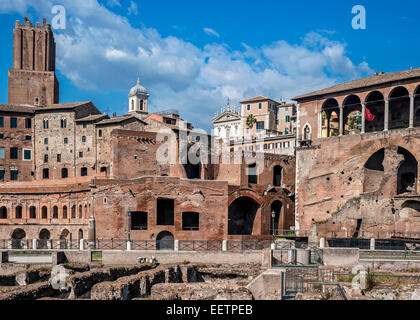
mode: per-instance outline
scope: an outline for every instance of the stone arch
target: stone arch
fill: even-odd
[[[168,231],[163,231],[159,233],[156,238],[156,249],[159,250],[174,250],[174,237],[172,233]]]
[[[78,238],[79,240],[83,239],[83,230],[81,229],[79,229],[78,234]]]
[[[68,241],[70,237],[70,233],[68,229],[63,229],[59,237],[60,243],[60,249],[67,249],[68,247]]]
[[[228,211],[228,235],[252,235],[254,223],[257,213],[260,208],[260,204],[253,199],[247,196],[238,198],[232,202],[229,206]]]
[[[364,166],[364,171],[363,192],[371,192],[377,190],[380,186],[383,180],[384,176],[384,168],[383,163],[385,156],[385,147],[373,153],[367,161]]]
[[[14,229],[11,235],[12,245],[12,249],[19,249],[23,248],[23,245],[22,240],[26,237],[26,233],[23,229],[19,228],[15,229]]]
[[[67,207],[65,204],[62,209],[62,215],[63,219],[67,219],[68,217],[68,212]]]
[[[410,98],[408,90],[404,86],[400,86],[395,88],[390,92],[389,97],[389,124],[388,126],[390,130],[393,129],[408,128],[409,126],[410,101]]]
[[[397,194],[401,194],[409,192],[415,193],[417,189],[418,167],[418,162],[412,153],[406,149],[398,146],[398,154],[402,154],[404,157],[404,161],[400,165],[398,169],[397,188]]]
[[[49,230],[47,229],[42,229],[39,233],[38,248],[41,249],[48,249],[48,243],[50,239],[51,235]]]
[[[403,219],[408,219],[412,217],[420,217],[420,201],[412,200],[408,200],[402,204],[400,212],[400,218]]]
[[[360,98],[356,95],[350,95],[344,99],[343,104],[343,135],[347,135],[360,134],[362,129],[362,107]]]
[[[58,206],[56,205],[53,206],[53,211],[52,218],[54,219],[58,219]]]
[[[379,91],[371,91],[367,96],[365,101],[366,107],[375,117],[373,121],[365,120],[365,132],[374,132],[383,131],[384,129],[385,102],[383,94]]]
[[[340,109],[337,100],[333,98],[328,98],[323,104],[321,114],[321,138],[336,136],[340,135],[339,134],[339,125]]]
[[[420,85],[415,89],[414,94],[414,127],[420,127]]]

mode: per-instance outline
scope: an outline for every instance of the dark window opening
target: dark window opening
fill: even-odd
[[[44,163],[48,163],[49,158],[48,160],[48,154],[45,154],[44,157]]]
[[[237,199],[229,206],[228,213],[228,235],[252,235],[255,217],[260,206],[256,201],[248,197],[242,197]]]
[[[257,166],[256,164],[252,164],[248,166],[248,173],[247,171],[248,179],[248,183],[251,184],[256,184],[258,183]]]
[[[147,230],[148,228],[148,213],[146,212],[132,212],[130,213],[131,217],[131,230]]]
[[[63,209],[62,213],[63,211],[63,218],[66,219],[67,219],[67,206],[64,206]]]
[[[52,218],[54,219],[58,219],[58,208],[59,207],[55,206],[53,208],[53,213]]]
[[[62,118],[61,121],[61,128],[66,128],[67,126],[67,122],[66,118]]]
[[[74,204],[71,208],[71,218],[74,218],[72,219],[76,218],[76,207]]]
[[[68,178],[68,169],[66,168],[62,168],[61,172],[61,176],[63,179]]]
[[[61,154],[57,154],[57,162],[61,162]]]
[[[86,167],[82,167],[81,170],[81,176],[87,176],[88,175],[88,171]]]
[[[49,179],[49,170],[50,169],[47,168],[43,169],[43,179]]]
[[[199,229],[199,213],[195,212],[183,212],[182,215],[182,230],[191,231],[198,231]]]
[[[18,158],[18,148],[11,148],[10,151],[10,158],[13,159],[17,160]]]
[[[3,207],[0,208],[0,219],[7,219],[7,208],[3,206]]]
[[[47,213],[48,211],[46,206],[43,206],[41,210],[41,213],[42,219],[47,219]]]
[[[280,166],[275,166],[273,171],[273,185],[277,187],[280,186],[281,186],[282,174],[282,167]]]
[[[10,119],[10,128],[17,128],[17,118],[13,118],[15,117],[11,118]]]
[[[410,100],[409,94],[406,88],[402,87],[398,87],[393,90],[390,96],[389,103],[389,129],[409,128]]]
[[[17,206],[15,210],[15,215],[16,219],[22,219],[22,206]]]
[[[174,225],[174,200],[172,199],[158,199],[157,202],[157,225]]]
[[[418,173],[418,163],[415,157],[408,151],[402,147],[398,147],[398,154],[402,154],[404,156],[404,160],[401,164],[398,170],[397,187],[397,194],[410,193],[416,193],[416,184]]]
[[[11,179],[12,181],[16,181],[18,180],[18,176],[19,172],[18,170],[12,170],[10,171]]]
[[[83,209],[82,205],[79,205],[79,218],[83,218]]]
[[[31,206],[30,209],[30,219],[36,219],[36,208],[33,206]]]
[[[30,129],[32,126],[32,120],[29,118],[25,118],[25,128]]]
[[[5,170],[0,170],[0,181],[4,181],[5,179]]]

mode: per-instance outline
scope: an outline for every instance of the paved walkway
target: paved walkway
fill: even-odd
[[[52,263],[52,255],[37,255],[31,254],[29,255],[9,255],[9,263],[24,263],[31,264],[48,263]]]

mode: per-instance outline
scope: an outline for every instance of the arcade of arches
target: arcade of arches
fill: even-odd
[[[403,86],[398,86],[392,90],[388,96],[384,97],[383,93],[377,90],[370,92],[363,101],[358,95],[353,94],[346,97],[341,106],[335,98],[329,98],[323,103],[320,118],[320,137],[325,138],[329,137],[391,130],[409,128],[420,127],[420,86],[410,93],[408,89]]]

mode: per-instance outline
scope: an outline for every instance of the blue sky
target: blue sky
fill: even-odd
[[[333,85],[340,82],[370,75],[375,71],[391,72],[419,67],[420,42],[416,41],[420,23],[417,13],[420,9],[420,4],[417,0],[387,1],[304,1],[192,0],[164,1],[100,0],[0,0],[0,21],[2,49],[0,53],[0,103],[7,103],[7,69],[12,66],[12,31],[15,20],[28,16],[33,23],[45,17],[51,22],[53,5],[62,4],[66,9],[67,29],[55,30],[57,46],[57,73],[60,84],[60,102],[92,100],[99,109],[125,114],[128,108],[127,95],[130,88],[135,85],[137,76],[150,93],[150,112],[172,108],[178,109],[182,117],[209,131],[214,113],[224,105],[228,96],[235,105],[242,99],[257,95],[265,95],[278,100],[289,100],[293,96]],[[354,30],[351,25],[353,5],[364,5],[367,12],[367,30]]]

